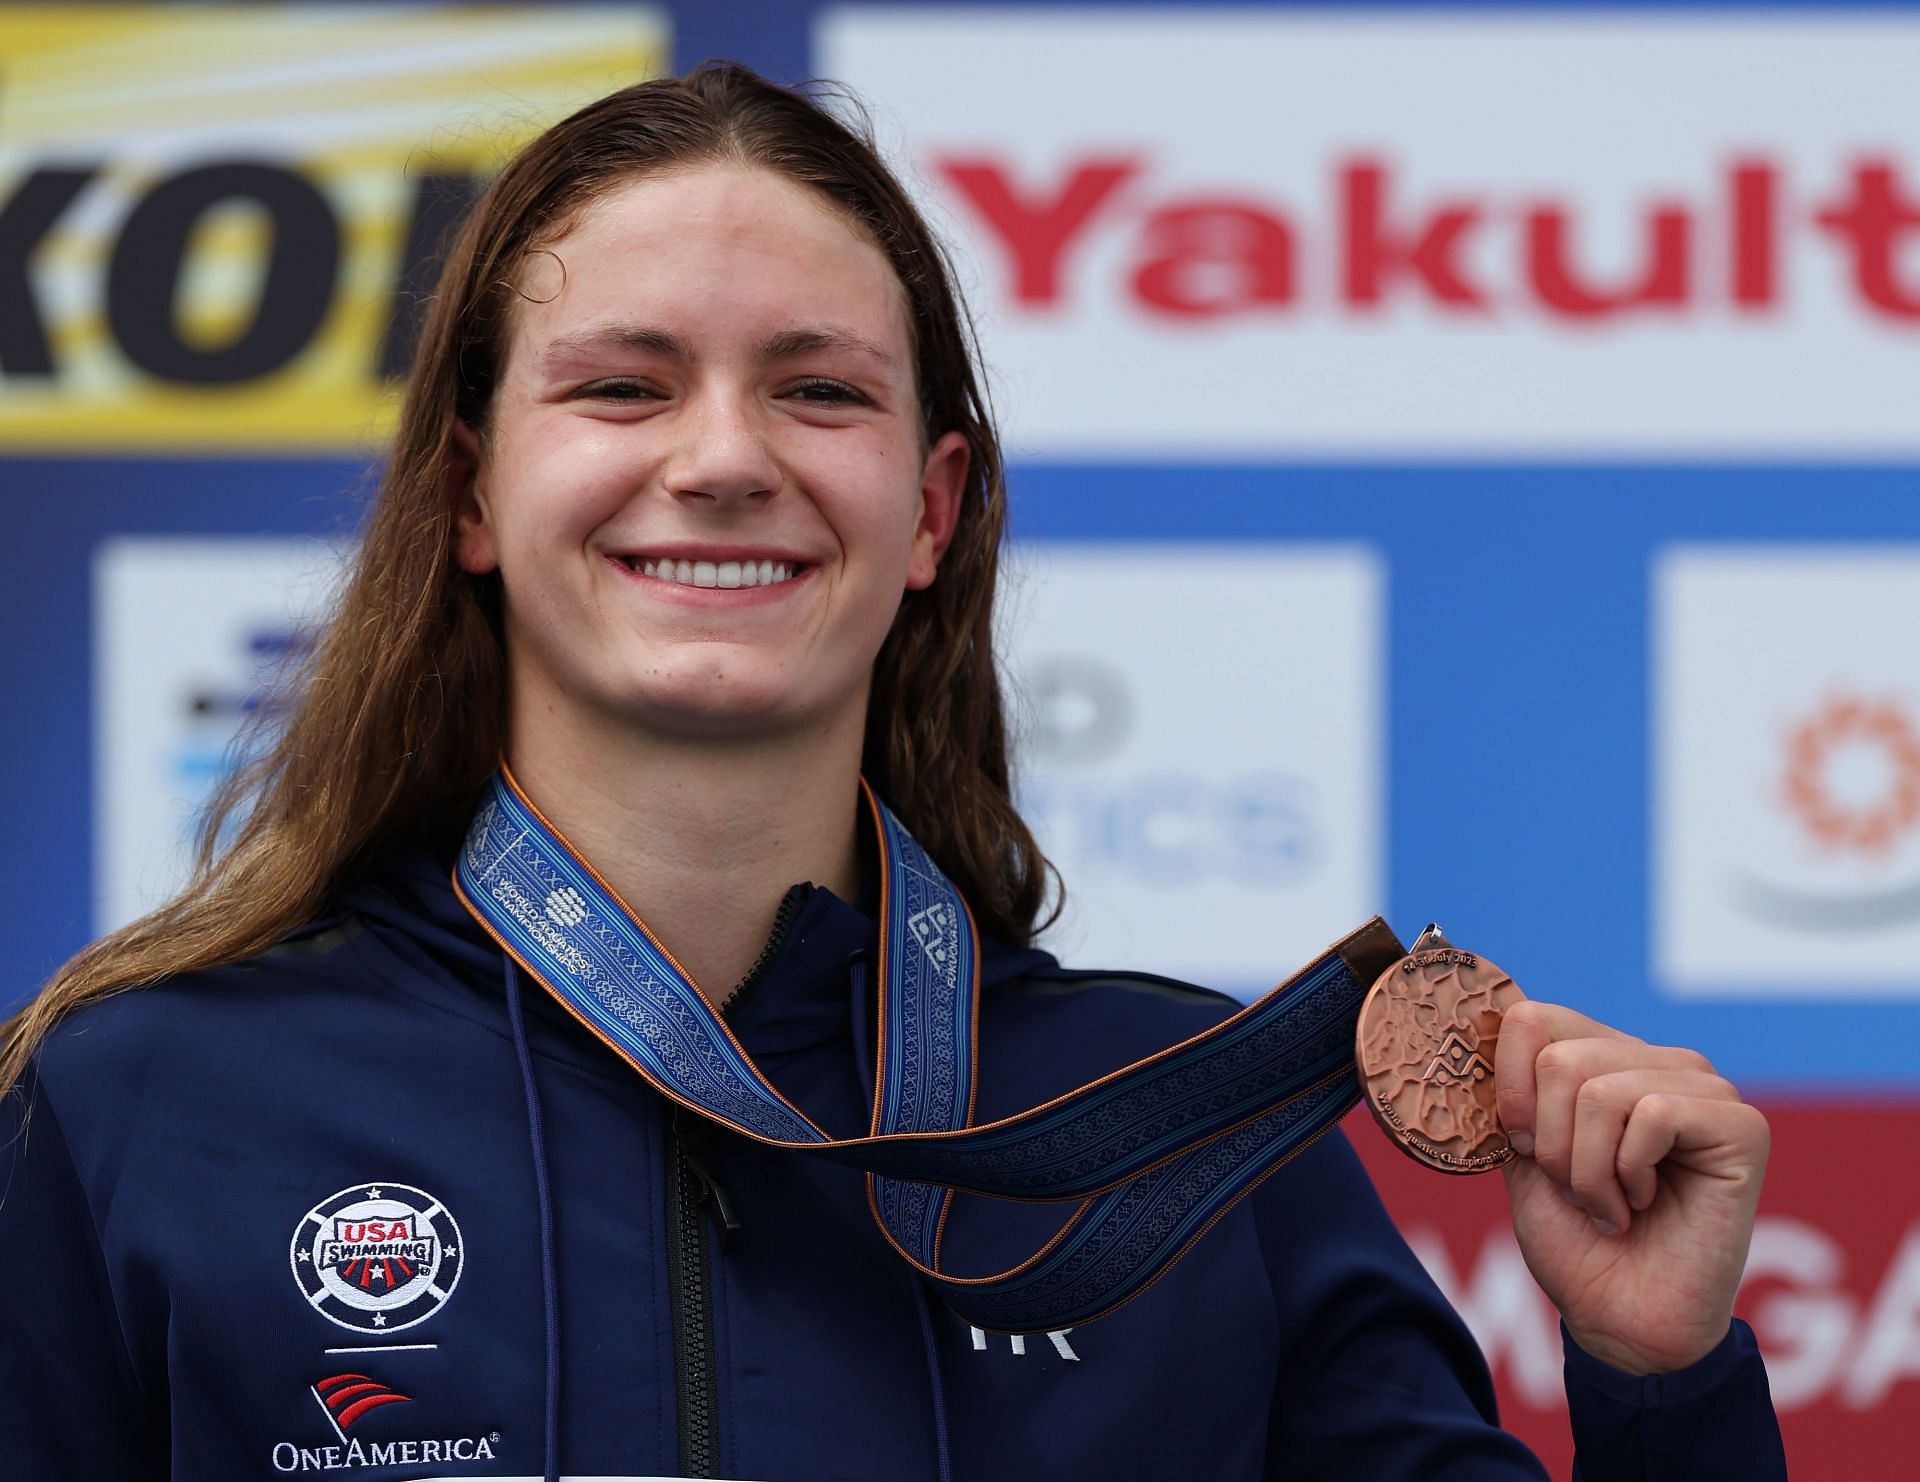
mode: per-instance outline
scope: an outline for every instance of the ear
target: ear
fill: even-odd
[[[933,584],[939,563],[955,532],[970,462],[970,448],[964,434],[955,429],[943,435],[929,453],[923,469],[917,525],[906,580],[907,590],[921,590]]]
[[[497,548],[481,476],[486,461],[479,434],[456,416],[450,419],[451,452],[446,477],[446,493],[456,512],[456,559],[463,570],[476,575],[496,570],[499,564]]]

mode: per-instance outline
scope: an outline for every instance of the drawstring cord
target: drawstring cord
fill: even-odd
[[[541,1268],[545,1337],[544,1442],[543,1458],[544,1482],[559,1482],[558,1459],[559,1343],[552,1205],[538,1092],[522,1015],[519,976],[512,958],[503,954],[508,1012],[525,1094],[539,1215]]]
[[[932,1398],[939,1482],[951,1482],[951,1464],[943,1380],[932,1313],[922,1279],[917,1272],[907,1272],[918,1312]],[[871,1101],[873,1049],[870,1042],[867,1011],[871,1003],[869,972],[864,954],[855,954],[849,961],[852,1037],[856,1055],[856,1075],[860,1077],[862,1103],[871,1115]]]
[[[951,1469],[944,1392],[932,1316],[923,1281],[917,1273],[910,1273],[912,1287],[918,1310],[934,1405],[934,1420],[938,1455],[938,1482],[951,1482]]]

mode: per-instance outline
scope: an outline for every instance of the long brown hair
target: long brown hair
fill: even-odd
[[[409,376],[399,430],[356,560],[282,721],[255,758],[223,783],[206,811],[190,882],[170,904],[84,948],[4,1030],[0,1087],[12,1086],[48,1029],[68,1011],[116,991],[251,957],[286,937],[394,847],[456,838],[503,748],[506,707],[497,576],[472,577],[455,562],[459,457],[453,422],[484,431],[508,336],[516,275],[528,253],[560,237],[590,202],[635,177],[712,161],[768,168],[823,195],[886,253],[908,295],[924,440],[962,430],[972,453],[957,529],[931,588],[907,594],[875,664],[862,761],[867,777],[966,896],[984,930],[1017,944],[1031,939],[1052,871],[1011,801],[1003,701],[992,648],[992,611],[1005,516],[1002,457],[966,314],[943,250],[875,150],[863,122],[850,128],[807,94],[777,87],[737,64],[712,64],[681,78],[643,82],[594,103],[540,135],[492,182],[450,249]]]

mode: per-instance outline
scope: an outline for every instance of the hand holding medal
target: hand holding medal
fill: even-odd
[[[1526,999],[1506,974],[1428,927],[1406,957],[1379,976],[1361,1011],[1356,1047],[1364,1093],[1375,1118],[1398,1146],[1429,1167],[1462,1175],[1504,1168],[1515,1233],[1528,1267],[1583,1349],[1617,1368],[1639,1374],[1677,1370],[1702,1358],[1726,1334],[1749,1243],[1769,1145],[1766,1120],[1697,1051],[1648,1044],[1564,1007]]]

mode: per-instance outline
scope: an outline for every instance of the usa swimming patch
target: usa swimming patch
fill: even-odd
[[[289,1252],[292,1270],[311,1307],[338,1325],[364,1333],[390,1332],[414,1326],[432,1316],[448,1300],[460,1276],[465,1254],[456,1222],[443,1204],[417,1187],[370,1182],[343,1189],[309,1210],[296,1227]]]

